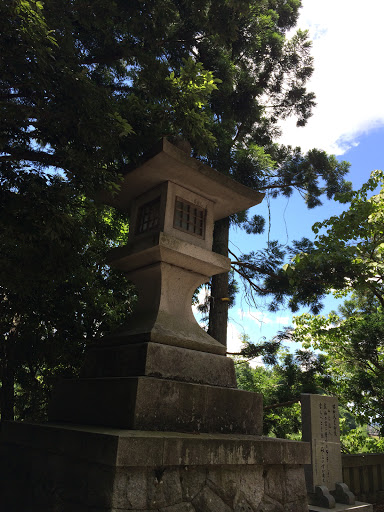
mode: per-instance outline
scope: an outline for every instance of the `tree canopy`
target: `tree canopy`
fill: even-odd
[[[1,258],[0,310],[2,338],[0,356],[2,391],[1,410],[3,419],[12,419],[14,406],[19,419],[43,419],[51,385],[57,376],[76,375],[80,367],[85,346],[99,336],[120,325],[133,307],[133,290],[124,277],[108,269],[103,262],[107,249],[125,239],[128,229],[127,221],[114,210],[97,208],[93,202],[68,190],[68,184],[61,179],[45,177],[32,173],[21,177],[20,182],[7,182],[3,179],[0,194],[0,216],[3,225],[0,232]]]
[[[65,364],[71,368],[83,346],[84,332],[92,338],[108,329],[132,307],[132,294],[122,278],[118,279],[100,263],[106,248],[126,238],[126,220],[91,201],[96,189],[119,187],[119,177],[162,136],[190,140],[193,155],[254,189],[270,191],[272,197],[299,189],[310,208],[318,204],[324,194],[329,198],[344,190],[348,166],[316,149],[304,156],[299,149],[275,145],[279,120],[293,114],[303,126],[314,108],[314,95],[305,89],[313,68],[308,35],[300,30],[289,39],[285,34],[296,25],[300,0],[194,0],[87,2],[83,0],[5,0],[0,4],[0,89],[1,120],[0,133],[0,170],[2,209],[1,255],[3,264],[0,273],[1,299],[4,310],[2,364],[3,395],[13,409],[12,389],[15,379],[21,385],[26,370],[37,381],[57,356],[47,357],[47,348],[60,338],[62,350],[73,354]],[[216,226],[214,249],[226,253],[229,218]],[[262,218],[247,219],[246,214],[233,218],[250,232],[261,231]],[[70,338],[82,340],[72,353]],[[227,305],[217,302],[224,311],[225,331]],[[30,358],[39,371],[28,369]],[[220,288],[212,293],[225,298]]]
[[[263,428],[266,435],[282,438],[301,438],[301,410],[299,402],[301,393],[321,393],[327,390],[331,380],[327,370],[326,360],[325,356],[303,350],[299,350],[294,354],[288,352],[284,349],[280,349],[275,354],[274,359],[262,357],[263,364],[252,368],[246,360],[239,358],[235,361],[236,374],[239,388],[249,391],[263,393],[264,415]]]
[[[384,307],[383,290],[382,286],[384,241],[383,234],[384,175],[382,171],[373,171],[369,180],[358,191],[342,194],[338,199],[345,204],[350,203],[349,207],[339,216],[334,216],[321,223],[316,223],[313,227],[313,231],[317,235],[314,244],[306,240],[306,248],[295,256],[292,262],[283,269],[286,278],[290,280],[292,297],[290,303],[293,308],[302,303],[310,303],[313,309],[318,309],[322,297],[327,291],[337,290],[339,295],[345,295],[350,291],[370,291]],[[377,187],[382,187],[379,193],[368,197]]]
[[[350,206],[340,215],[314,225],[316,240],[306,253],[298,254],[290,265],[286,266],[284,271],[292,285],[292,300],[294,305],[303,302],[313,302],[316,310],[324,293],[332,291],[337,297],[348,297],[339,309],[339,313],[333,312],[326,316],[305,313],[295,318],[294,340],[303,342],[304,346],[322,350],[329,355],[330,370],[334,378],[334,391],[345,403],[349,403],[360,421],[366,423],[377,423],[384,432],[383,404],[384,396],[384,329],[383,312],[384,298],[383,277],[384,233],[383,226],[384,198],[384,173],[375,170],[366,184],[359,190],[340,197],[343,202],[350,200]],[[312,289],[305,298],[304,291],[309,289],[312,282]]]
[[[181,134],[191,142],[197,154],[203,154],[220,138],[220,152],[224,151],[224,133],[230,139],[236,130],[243,140],[254,124],[268,141],[278,118],[295,110],[302,124],[309,115],[314,98],[302,87],[312,70],[307,35],[299,32],[289,43],[284,40],[284,32],[294,25],[300,4],[299,0],[259,2],[221,2],[206,0],[195,2],[124,1],[88,3],[82,1],[48,0],[44,3],[33,0],[4,1],[1,7],[1,68],[0,95],[2,106],[1,167],[16,165],[54,166],[65,171],[67,177],[83,186],[102,181],[104,174],[123,173],[126,165],[151,146],[160,136]],[[221,92],[208,100],[218,80],[222,80]],[[268,115],[260,101],[267,95],[270,100]],[[225,117],[227,124],[218,122]]]

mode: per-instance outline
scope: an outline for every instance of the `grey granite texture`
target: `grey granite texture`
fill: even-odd
[[[260,435],[262,431],[262,395],[232,388],[188,383],[150,377],[108,377],[110,378],[74,379],[66,379],[57,385],[54,391],[49,411],[49,421],[77,424],[98,425],[127,429],[156,431],[229,433]]]
[[[306,492],[303,465],[309,458],[308,444],[248,436],[135,432],[80,427],[10,424],[6,426],[0,446],[0,509],[9,512],[213,512],[307,512]]]

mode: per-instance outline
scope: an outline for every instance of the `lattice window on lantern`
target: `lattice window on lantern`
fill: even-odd
[[[138,213],[136,227],[136,234],[140,234],[148,232],[155,230],[159,227],[160,207],[160,197],[159,197],[143,205],[139,208]]]
[[[174,228],[184,231],[200,238],[204,238],[205,234],[205,226],[206,210],[179,197],[176,197],[174,219]]]

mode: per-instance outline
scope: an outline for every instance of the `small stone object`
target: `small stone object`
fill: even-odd
[[[310,394],[301,394],[302,414],[302,440],[310,442],[311,448],[312,463],[305,467],[307,489],[310,503],[328,509],[334,509],[336,503],[351,505],[355,504],[355,497],[346,484],[342,482],[342,466],[338,406],[338,401],[336,397]]]
[[[325,508],[330,509],[335,508],[336,501],[334,497],[331,495],[327,487],[325,486],[316,486],[315,489],[315,500],[318,505]]]
[[[344,483],[336,483],[335,486],[336,487],[334,492],[333,493],[337,502],[346,504],[351,505],[355,504],[355,497],[353,493],[349,490],[348,486]]]

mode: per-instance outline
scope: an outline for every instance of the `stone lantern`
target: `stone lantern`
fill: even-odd
[[[140,301],[129,325],[110,338],[110,342],[152,342],[216,354],[225,355],[225,347],[209,336],[195,321],[191,308],[192,295],[199,285],[208,281],[212,275],[230,271],[230,259],[212,252],[213,227],[215,221],[259,203],[264,195],[240,184],[192,158],[164,139],[161,146],[154,156],[125,176],[121,192],[109,202],[123,211],[130,211],[131,228],[128,245],[111,251],[109,261],[111,265],[125,272],[128,278],[136,284]]]
[[[303,465],[310,463],[309,444],[261,437],[263,411],[261,394],[236,389],[233,359],[225,357],[225,348],[201,329],[192,315],[191,298],[195,288],[213,275],[230,270],[229,258],[212,252],[212,237],[214,221],[259,203],[264,195],[247,188],[190,157],[164,139],[160,146],[138,167],[125,175],[120,193],[116,196],[103,195],[103,201],[130,213],[130,234],[127,246],[111,250],[108,263],[126,274],[137,286],[139,301],[127,324],[88,349],[80,379],[65,379],[54,389],[47,423],[38,425],[23,423],[4,423],[0,446],[0,504],[9,511],[31,510],[165,512],[214,512],[267,511],[308,512]]]
[[[248,188],[194,159],[164,139],[160,147],[138,167],[127,173],[117,196],[104,196],[103,200],[117,208],[130,213],[130,233],[127,245],[112,250],[108,256],[109,265],[122,270],[136,286],[138,293],[138,304],[128,324],[105,338],[88,351],[81,380],[64,380],[56,390],[50,410],[50,420],[100,424],[128,428],[175,430],[179,429],[208,431],[217,429],[222,432],[260,433],[261,417],[256,421],[253,417],[244,431],[243,407],[253,407],[260,396],[237,390],[233,361],[225,356],[226,348],[206,333],[195,320],[191,307],[192,295],[199,285],[208,281],[212,275],[230,271],[230,258],[212,252],[213,227],[215,221],[261,202],[263,194]],[[214,406],[219,388],[227,397],[221,400],[224,410],[219,419],[206,413],[207,405]],[[176,393],[193,399],[169,402],[169,397]],[[120,396],[127,397],[124,405],[119,404]],[[96,395],[97,408],[92,400]]]

